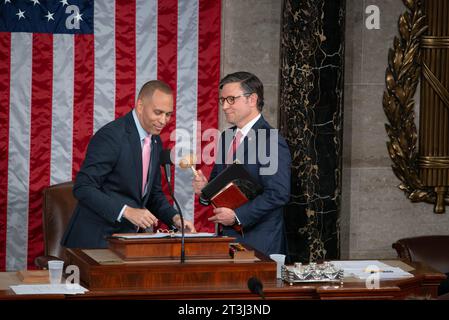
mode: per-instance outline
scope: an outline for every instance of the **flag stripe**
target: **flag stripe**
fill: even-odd
[[[10,33],[0,32],[0,138],[0,203],[0,270],[4,269],[6,262],[5,255],[1,253],[2,252],[6,252],[6,240],[7,218],[7,210],[8,178],[7,174],[8,170],[8,159],[7,155],[9,154],[9,121],[10,99],[10,61],[11,39]]]
[[[178,167],[179,159],[191,153],[195,154],[196,123],[197,107],[197,86],[198,32],[198,0],[192,0],[188,2],[183,1],[179,2],[179,12],[183,13],[178,16],[178,30],[177,79],[177,93],[176,134],[176,151],[175,182],[174,191],[177,199],[181,206],[186,219],[193,220],[194,198],[194,194],[191,181],[192,177],[191,171],[183,170]]]
[[[73,123],[74,61],[74,39],[72,35],[60,34],[53,35],[53,82],[52,105],[51,156],[51,164],[50,185],[72,180],[72,141]]]
[[[209,145],[211,141],[202,141],[202,136],[205,131],[218,128],[218,85],[220,77],[220,29],[221,7],[213,2],[206,0],[200,0],[199,5],[199,17],[198,26],[199,30],[198,45],[198,97],[197,120],[201,124],[199,133],[202,133],[196,139],[198,148],[197,157],[200,161],[204,152],[205,147]],[[194,210],[195,214],[194,220],[196,229],[210,232],[214,232],[214,225],[206,220],[211,214],[211,208],[200,205],[196,198]],[[206,177],[209,177],[211,171],[213,166],[209,165],[200,164],[200,168]]]
[[[101,127],[115,118],[115,104],[116,98],[115,91],[116,87],[115,76],[115,64],[116,60],[115,49],[115,5],[114,1],[94,1],[95,21],[94,25],[95,43],[95,85],[94,108],[94,133]]]
[[[177,81],[177,27],[178,5],[177,0],[166,0],[166,1],[158,3],[158,48],[157,56],[158,56],[157,64],[158,79],[164,81],[169,84],[174,91],[174,101],[177,101],[176,83]],[[174,146],[174,142],[170,141],[170,133],[175,129],[176,119],[176,104],[175,106],[174,112],[170,121],[161,133],[161,137],[165,148],[171,148]]]
[[[13,33],[11,39],[11,75],[10,108],[9,153],[9,159],[11,159],[8,164],[8,195],[7,218],[7,230],[6,265],[7,269],[16,270],[26,268],[27,254],[28,199],[29,197],[29,157],[30,135],[31,95],[32,42],[32,34],[26,33]]]
[[[136,9],[135,0],[116,0],[116,30],[115,34],[116,46],[116,101],[115,114],[117,118],[124,115],[131,110],[134,105],[135,82],[136,77],[135,54],[136,43],[135,38],[136,31],[135,30]]]
[[[78,171],[84,158],[87,146],[93,132],[93,106],[94,84],[94,40],[93,35],[75,35],[75,53],[74,86],[73,127],[73,153],[72,176],[73,180]]]
[[[49,185],[50,175],[51,135],[52,96],[53,38],[53,34],[48,34],[34,33],[33,38],[31,99],[30,156],[29,192],[28,239],[28,266],[33,266],[34,257],[42,253],[43,249],[42,218],[42,193],[43,187]]]
[[[0,32],[0,150],[4,156],[0,158],[0,270],[13,271],[32,267],[35,256],[43,254],[41,191],[43,187],[73,179],[79,170],[92,134],[109,122],[131,110],[138,90],[148,80],[159,79],[168,83],[174,90],[174,114],[161,135],[165,148],[171,148],[183,155],[201,148],[200,137],[204,130],[218,126],[218,108],[217,101],[220,64],[220,1],[200,0],[121,0],[71,1],[73,13],[65,13],[66,7],[58,2],[43,2],[38,6],[29,1],[5,3],[0,0],[0,23],[9,22],[7,32]],[[208,222],[198,220],[207,218],[207,209],[196,204],[191,185],[192,174],[190,170],[183,171],[177,166],[173,171],[172,184],[187,219],[194,219],[198,231],[212,231]],[[53,28],[55,22],[48,18],[38,18],[42,9],[54,10],[58,29]],[[32,15],[20,20],[13,14],[5,15],[11,8],[17,12],[18,6]],[[82,19],[75,19],[75,6],[79,8]],[[26,23],[30,31],[19,33]],[[212,167],[201,166],[204,173]],[[163,190],[168,193],[167,186],[163,182]],[[93,34],[83,34],[89,29]],[[202,122],[199,126],[196,118]]]
[[[174,145],[174,141],[170,141],[170,134],[175,129],[177,109],[176,108],[177,94],[176,90],[177,74],[177,28],[178,6],[177,0],[167,0],[163,2],[158,2],[158,54],[158,64],[157,69],[158,75],[158,79],[164,81],[169,84],[174,91],[174,100],[175,102],[174,111],[170,121],[162,131],[160,135],[163,143],[163,147],[172,149]],[[168,188],[164,179],[162,183],[162,188],[165,193],[168,194]],[[174,186],[174,179],[172,179],[172,189]]]
[[[147,81],[157,79],[157,73],[157,7],[158,5],[157,0],[137,0],[136,3],[136,93],[136,97],[140,89]]]

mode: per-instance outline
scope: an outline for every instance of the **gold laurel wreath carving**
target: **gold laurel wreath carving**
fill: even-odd
[[[385,78],[386,82],[386,89],[383,96],[383,108],[389,122],[385,126],[389,139],[387,146],[390,157],[393,162],[392,168],[396,176],[401,182],[398,187],[405,192],[411,201],[423,201],[435,204],[436,198],[434,190],[424,187],[418,176],[417,128],[415,124],[414,97],[421,72],[420,37],[427,29],[425,22],[425,17],[421,9],[420,0],[402,0],[408,10],[400,16],[398,23],[400,38],[394,37],[393,49],[389,49],[388,60],[388,65]]]

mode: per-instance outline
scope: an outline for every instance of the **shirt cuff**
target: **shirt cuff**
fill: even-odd
[[[241,226],[241,223],[237,215],[235,213],[235,220],[239,226],[240,224]]]
[[[200,195],[199,198],[199,203],[202,205],[206,206],[210,205],[210,201],[205,199]]]
[[[118,217],[117,220],[119,222],[121,222],[121,219],[125,210],[127,207],[128,206],[124,205],[120,212]]]

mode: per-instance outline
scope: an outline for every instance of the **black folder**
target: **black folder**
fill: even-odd
[[[214,196],[218,194],[224,189],[231,183],[238,187],[239,190],[250,200],[254,199],[258,195],[263,192],[263,188],[248,172],[245,168],[243,164],[234,163],[228,167],[220,173],[205,186],[202,190],[202,197],[206,200],[211,200]]]

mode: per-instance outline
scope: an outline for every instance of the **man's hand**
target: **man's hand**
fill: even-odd
[[[213,210],[214,215],[207,220],[215,223],[219,223],[226,226],[230,226],[234,224],[236,219],[236,216],[235,211],[229,208],[221,207],[222,208],[217,208]]]
[[[158,221],[158,220],[148,209],[144,209],[132,208],[128,206],[127,206],[123,214],[123,216],[133,224],[139,227],[140,228],[145,229],[151,226],[153,226],[157,225]]]
[[[204,175],[201,170],[198,170],[197,172],[198,174],[194,176],[194,178],[192,184],[195,194],[199,195],[201,194],[201,190],[205,187],[208,182],[207,178]]]
[[[184,221],[184,227],[186,231],[192,233],[196,233],[196,230],[193,223],[191,221],[185,220]],[[180,230],[181,230],[181,219],[179,214],[176,214],[172,219],[175,226]]]

